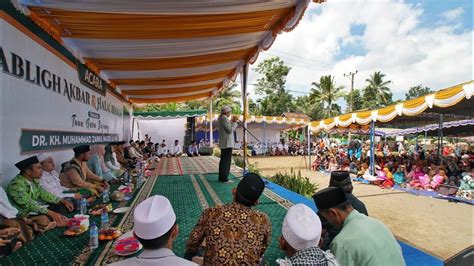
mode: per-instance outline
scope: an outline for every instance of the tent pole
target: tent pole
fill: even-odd
[[[425,133],[424,136],[425,134],[424,141],[424,150],[426,153],[426,148],[427,136],[427,132],[425,129]]]
[[[135,117],[133,117],[132,120],[132,132],[131,139],[135,138],[134,137],[135,123]]]
[[[213,107],[212,96],[210,97],[210,101],[209,112],[210,122],[209,127],[210,125],[210,137],[209,135],[210,147],[212,148],[214,147],[213,132]]]
[[[440,161],[441,165],[443,162],[443,158],[442,154],[443,146],[444,143],[443,142],[443,114],[440,114],[440,123],[439,127],[440,137],[440,148],[441,154]]]
[[[370,135],[370,171],[371,175],[375,175],[375,151],[374,147],[375,137],[375,122],[373,121],[371,122]]]
[[[308,165],[310,171],[311,169],[311,150],[310,133],[310,123],[308,123],[307,138],[309,139],[307,140],[308,146]]]
[[[263,141],[262,145],[264,152],[265,157],[267,154],[266,139],[266,120],[264,117],[263,122]]]
[[[442,142],[442,131],[443,115],[441,114],[439,114],[439,119],[438,136],[438,144],[437,155],[439,159],[441,159],[442,145],[441,140]]]
[[[244,176],[247,172],[247,120],[246,122],[248,113],[247,115],[248,110],[247,105],[247,88],[248,68],[248,63],[245,63],[243,67],[242,76],[241,74],[242,80],[241,85],[242,89],[243,107],[243,142],[243,166]]]

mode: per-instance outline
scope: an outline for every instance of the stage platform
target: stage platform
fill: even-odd
[[[231,169],[232,179],[236,182],[223,184],[217,181],[218,158],[210,156],[198,157],[164,158],[156,166],[155,175],[149,178],[139,191],[135,192],[134,198],[128,202],[114,203],[114,207],[125,206],[135,207],[139,203],[148,197],[157,194],[166,196],[170,200],[177,215],[177,221],[180,227],[180,233],[174,244],[174,252],[179,256],[183,256],[185,251],[185,244],[190,233],[204,209],[233,201],[231,191],[237,184],[242,173],[241,169],[233,165]],[[62,235],[64,229],[54,229],[41,236],[36,237],[33,242],[7,257],[0,259],[0,265],[32,265],[36,264],[61,265],[104,265],[123,259],[113,254],[113,241],[101,242],[99,248],[93,251],[88,249],[88,233],[74,238],[68,238]],[[256,208],[268,214],[272,224],[272,241],[265,254],[268,265],[276,265],[275,259],[284,257],[284,253],[280,251],[278,241],[281,231],[281,225],[288,208],[297,203],[303,203],[315,209],[313,201],[270,182],[266,181],[266,188],[259,204]],[[407,265],[443,265],[442,261],[407,244],[400,242]],[[120,227],[124,233],[133,229],[133,212],[118,215],[110,215],[111,225]]]

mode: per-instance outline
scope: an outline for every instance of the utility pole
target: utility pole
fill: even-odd
[[[355,70],[355,72],[349,72],[347,75],[345,72],[344,76],[349,78],[351,81],[351,86],[350,97],[349,102],[350,100],[349,107],[349,112],[353,113],[353,98],[354,80],[354,75],[358,73],[358,70]],[[349,131],[348,136],[348,141],[350,144],[351,138],[351,134]]]
[[[350,100],[349,107],[349,112],[353,112],[353,98],[354,80],[354,75],[358,73],[358,70],[354,71],[356,72],[350,72],[346,74],[345,72],[344,76],[349,78],[351,81],[351,86],[350,97],[349,102]]]

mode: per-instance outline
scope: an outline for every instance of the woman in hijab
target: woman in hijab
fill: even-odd
[[[107,167],[113,171],[114,176],[119,177],[117,176],[121,176],[124,172],[121,167],[120,163],[116,160],[116,156],[114,156],[115,150],[114,151],[114,146],[110,145],[106,145],[105,148],[104,160]]]
[[[105,146],[101,144],[97,145],[92,145],[91,148],[92,155],[90,160],[87,162],[88,166],[92,172],[93,172],[97,175],[102,177],[104,180],[109,181],[113,179],[116,177],[112,171],[106,164],[104,160],[105,150]]]

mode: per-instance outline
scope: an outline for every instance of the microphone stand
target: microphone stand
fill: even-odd
[[[240,123],[238,123],[238,126],[241,127],[247,131],[245,132],[247,132],[255,139],[259,142],[261,141],[250,131],[242,124]],[[235,122],[242,122],[239,120],[237,121]]]

